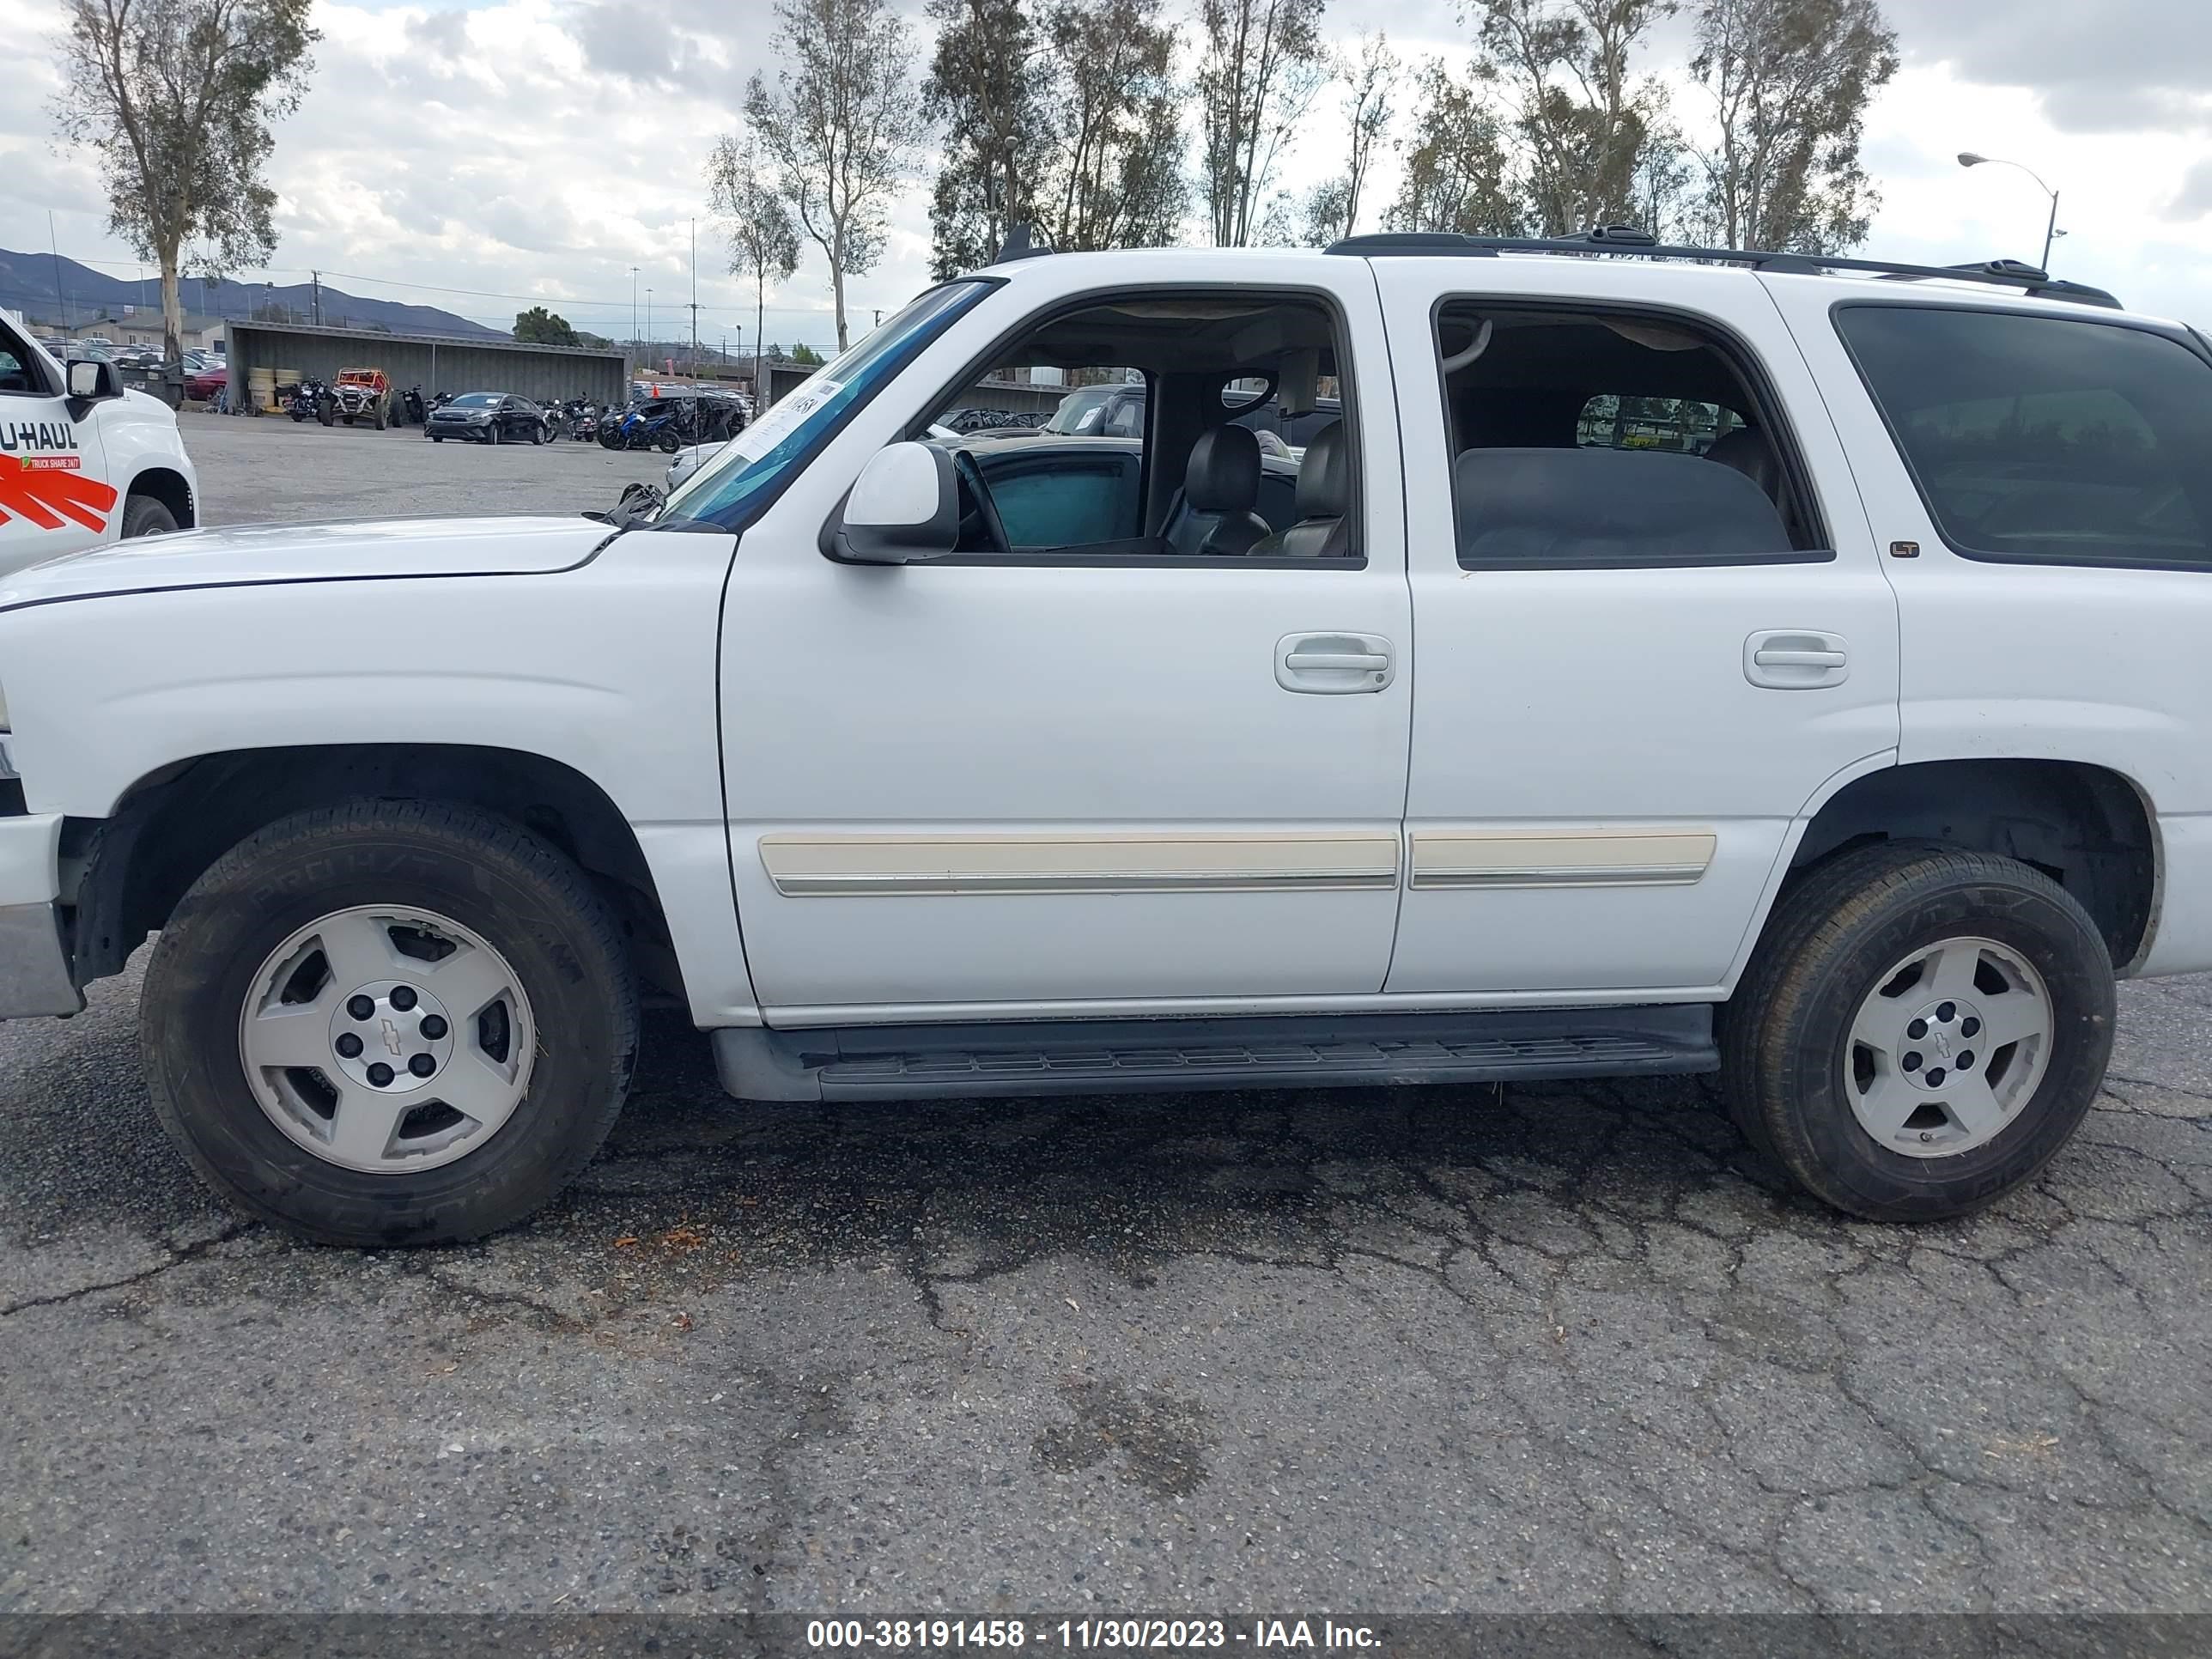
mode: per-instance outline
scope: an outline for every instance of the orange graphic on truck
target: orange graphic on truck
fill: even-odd
[[[20,458],[0,453],[0,520],[16,516],[43,530],[59,529],[67,520],[96,533],[102,531],[118,498],[118,491],[106,483],[84,476],[77,455],[42,455]]]

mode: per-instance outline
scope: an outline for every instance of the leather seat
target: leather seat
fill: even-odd
[[[1729,467],[1750,478],[1772,501],[1778,500],[1781,477],[1780,460],[1759,428],[1746,426],[1721,435],[1705,453],[1705,459]]]
[[[1293,525],[1251,550],[1255,556],[1325,558],[1346,557],[1352,551],[1350,514],[1352,501],[1351,455],[1340,420],[1319,430],[1306,447],[1297,479],[1294,501],[1298,517]]]
[[[1268,537],[1272,527],[1255,510],[1261,472],[1261,451],[1255,434],[1244,427],[1228,425],[1207,429],[1194,446],[1186,470],[1182,509],[1174,515],[1166,534],[1172,552],[1195,556],[1242,556]]]

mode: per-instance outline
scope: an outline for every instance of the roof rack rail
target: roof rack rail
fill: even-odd
[[[1611,226],[1560,238],[1498,237],[1442,232],[1380,233],[1346,237],[1328,246],[1327,253],[1365,257],[1397,257],[1453,253],[1486,258],[1506,252],[1674,259],[1742,265],[1756,270],[1815,274],[1830,271],[1865,272],[1892,279],[1967,281],[2020,289],[2030,295],[2117,309],[2121,302],[2106,289],[2051,277],[2039,268],[2011,258],[1939,267],[1829,255],[1667,245],[1637,227]]]
[[[1030,258],[1051,255],[1055,251],[1048,241],[1036,239],[1031,221],[1014,221],[1008,226],[1006,241],[991,263],[994,264],[1004,264]]]

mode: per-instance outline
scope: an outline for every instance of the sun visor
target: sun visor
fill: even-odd
[[[1276,399],[1280,412],[1286,416],[1310,413],[1316,408],[1320,358],[1319,348],[1303,348],[1285,352],[1281,358]]]

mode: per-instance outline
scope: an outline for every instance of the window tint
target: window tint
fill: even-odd
[[[1952,309],[1854,306],[1836,313],[1839,327],[1947,544],[1969,557],[2200,568],[2212,564],[2212,488],[2205,467],[2212,454],[2212,368],[2179,343],[2140,329],[2050,318]]]
[[[43,395],[44,374],[33,364],[27,347],[19,344],[3,322],[0,324],[0,393]]]
[[[1070,465],[1060,466],[1024,465],[1018,470],[994,469],[986,459],[982,470],[1010,544],[1015,547],[1053,547],[1134,535],[1137,502],[1135,467]]]
[[[1823,530],[1781,423],[1762,417],[1768,407],[1744,349],[1691,319],[1504,306],[1471,298],[1448,301],[1437,313],[1437,348],[1453,459],[1451,478],[1459,562],[1472,569],[1668,567],[1830,559]]]

